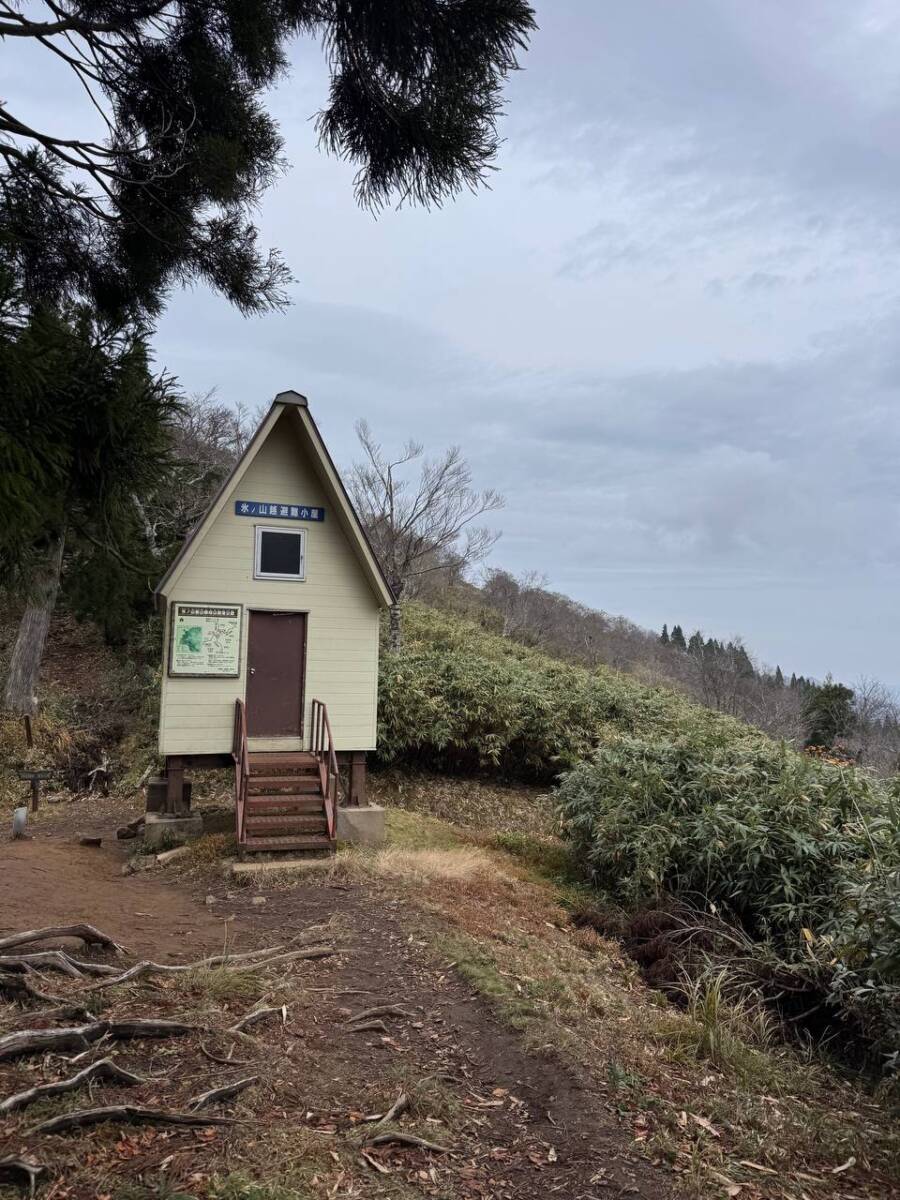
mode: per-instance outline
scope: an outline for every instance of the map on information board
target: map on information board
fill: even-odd
[[[195,604],[175,602],[173,608],[169,671],[170,676],[237,677],[240,672],[240,644],[242,617],[242,605]]]

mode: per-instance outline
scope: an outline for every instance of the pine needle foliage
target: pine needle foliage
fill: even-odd
[[[322,146],[357,165],[356,190],[360,202],[376,210],[392,198],[432,205],[484,182],[498,150],[503,85],[535,26],[533,9],[523,0],[109,0],[46,0],[24,7],[5,3],[0,14],[0,46],[12,56],[27,46],[72,85],[73,104],[83,103],[85,116],[80,137],[49,120],[35,124],[15,95],[6,95],[0,113],[0,240],[12,248],[16,272],[29,304],[86,301],[100,314],[122,320],[156,316],[172,288],[201,279],[246,313],[283,306],[289,271],[277,252],[261,250],[253,216],[265,190],[285,168],[281,133],[264,105],[265,92],[288,73],[291,39],[303,35],[321,43],[327,60],[331,90],[317,123]]]
[[[170,379],[152,374],[147,346],[141,328],[114,328],[98,322],[82,308],[24,312],[11,301],[4,308],[0,297],[0,496],[0,574],[4,586],[17,600],[28,598],[32,574],[40,568],[48,545],[61,538],[65,543],[68,564],[86,592],[93,593],[95,613],[124,603],[123,593],[144,590],[155,569],[142,540],[135,499],[157,483],[168,465],[172,418],[179,403]]]

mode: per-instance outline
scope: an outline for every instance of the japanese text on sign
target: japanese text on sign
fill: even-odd
[[[237,677],[240,670],[240,645],[242,610],[241,605],[206,605],[175,602],[173,613],[169,675]]]
[[[309,521],[323,521],[325,517],[325,508],[302,505],[243,500],[235,500],[235,514],[240,516],[276,518]]]

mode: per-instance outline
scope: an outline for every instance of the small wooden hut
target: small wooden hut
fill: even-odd
[[[365,759],[376,744],[380,612],[393,601],[391,591],[303,396],[291,390],[278,394],[247,448],[158,585],[155,596],[166,623],[158,750],[165,760],[168,808],[173,813],[184,807],[184,772],[192,766],[235,764],[238,839],[242,850],[293,850],[334,844],[340,762],[348,767],[344,801],[355,806],[365,802]]]

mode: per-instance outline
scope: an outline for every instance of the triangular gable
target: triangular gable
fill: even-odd
[[[225,506],[229,497],[241,480],[275,426],[287,410],[293,410],[315,469],[373,591],[385,607],[394,604],[394,597],[359,518],[315,423],[310,414],[306,398],[292,390],[278,394],[241,457],[234,466],[201,519],[187,537],[179,552],[156,587],[155,592],[158,607],[164,608],[167,596],[195,551]]]

